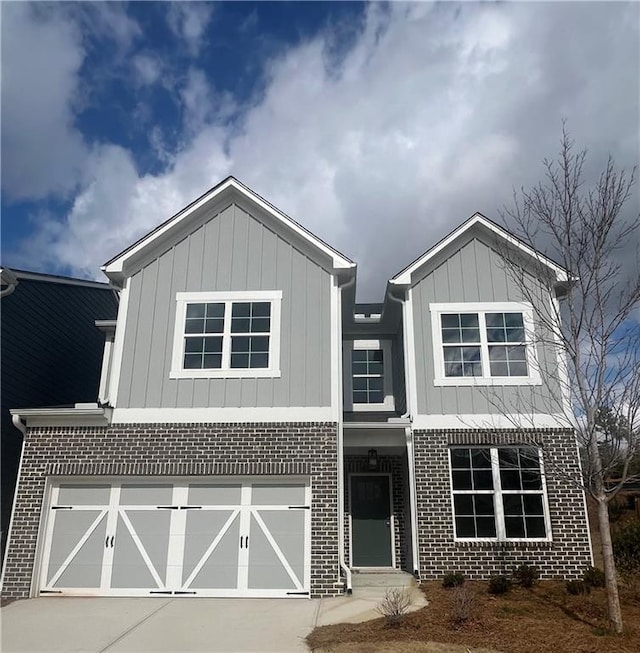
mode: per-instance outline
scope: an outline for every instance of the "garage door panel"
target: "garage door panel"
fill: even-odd
[[[275,510],[262,510],[258,512],[268,531],[275,541],[291,569],[300,582],[304,577],[305,547],[305,524],[306,514],[300,510],[289,510],[285,511]]]
[[[251,501],[252,505],[303,505],[305,501],[306,485],[299,483],[283,484],[268,484],[252,483]]]
[[[74,485],[63,484],[59,486],[56,505],[82,506],[85,505],[99,505],[108,506],[109,504],[111,489],[111,485],[107,484],[87,485],[80,486]]]
[[[235,589],[238,584],[238,576],[240,529],[239,511],[222,510],[188,513],[185,537],[182,579],[184,589]]]
[[[118,516],[111,580],[111,588],[159,588],[164,586],[166,577],[168,539],[170,515],[164,512],[150,513],[136,513],[136,511],[122,511]]]
[[[173,491],[173,484],[155,484],[151,485],[139,484],[122,484],[120,491],[119,502],[121,506],[132,505],[145,505],[154,506],[163,504],[168,505],[172,503]]]
[[[228,484],[193,484],[189,485],[188,494],[188,505],[211,506],[220,506],[224,505],[233,506],[240,505],[242,485],[238,483],[232,483]]]
[[[47,586],[55,588],[83,588],[98,587],[100,582],[106,535],[106,511],[91,510],[69,511],[57,511],[53,530],[46,581]]]
[[[264,528],[259,516],[252,514],[251,519],[249,556],[248,567],[248,588],[271,590],[278,589],[295,591],[303,586],[298,582],[278,544],[270,536],[269,532]]]

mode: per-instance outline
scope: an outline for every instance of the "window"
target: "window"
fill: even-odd
[[[279,376],[279,343],[281,291],[276,291],[243,292],[177,293],[177,303],[171,378],[246,377]]]
[[[540,377],[535,356],[532,309],[529,304],[496,303],[492,304],[431,304],[436,385],[497,385],[540,384]]]
[[[550,531],[539,449],[531,447],[511,447],[497,448],[479,447],[475,448],[451,448],[450,453],[455,535],[456,539],[527,540],[546,540],[550,538]]]
[[[392,392],[391,361],[391,342],[376,340],[359,340],[344,342],[344,351],[345,395],[344,400],[345,410],[356,411],[394,410],[394,400]]]

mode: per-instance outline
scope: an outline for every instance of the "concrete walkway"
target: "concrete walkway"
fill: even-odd
[[[39,598],[14,602],[0,610],[1,643],[0,650],[4,653],[191,653],[248,653],[269,652],[286,653],[308,651],[303,638],[318,625],[345,622],[353,623],[379,617],[376,607],[384,597],[387,587],[356,587],[353,595],[327,599],[240,599],[84,598]],[[423,594],[416,588],[411,588],[415,610],[425,604]]]

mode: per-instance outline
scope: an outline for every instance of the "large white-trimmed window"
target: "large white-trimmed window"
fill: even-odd
[[[233,292],[179,292],[176,296],[176,315],[172,359],[171,378],[211,378],[280,377],[279,359],[280,349],[280,322],[282,291],[237,291]]]
[[[541,381],[537,360],[534,336],[533,309],[529,303],[500,302],[478,304],[470,303],[430,304],[432,323],[435,374],[434,383],[440,386],[479,385],[539,385]]]
[[[547,541],[551,539],[548,505],[540,450],[534,447],[454,447],[450,449],[451,481],[455,540],[524,541],[538,540]]]
[[[393,394],[391,352],[391,340],[373,340],[344,341],[344,410],[349,411],[393,411],[395,404]]]

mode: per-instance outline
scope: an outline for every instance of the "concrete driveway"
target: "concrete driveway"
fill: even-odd
[[[64,653],[89,652],[93,653],[194,652],[274,652],[283,653],[308,651],[303,639],[315,625],[321,601],[286,599],[194,599],[98,598],[37,598],[13,603],[1,609],[1,647],[2,653]]]
[[[386,592],[386,585],[355,587],[353,595],[321,599],[222,599],[106,598],[38,598],[13,602],[0,610],[0,650],[4,653],[231,653],[288,653],[308,651],[303,639],[318,625],[346,622],[356,623],[381,616],[376,609]],[[407,587],[412,603],[410,612],[427,604],[423,593],[414,585]],[[382,584],[386,576],[380,576]]]

